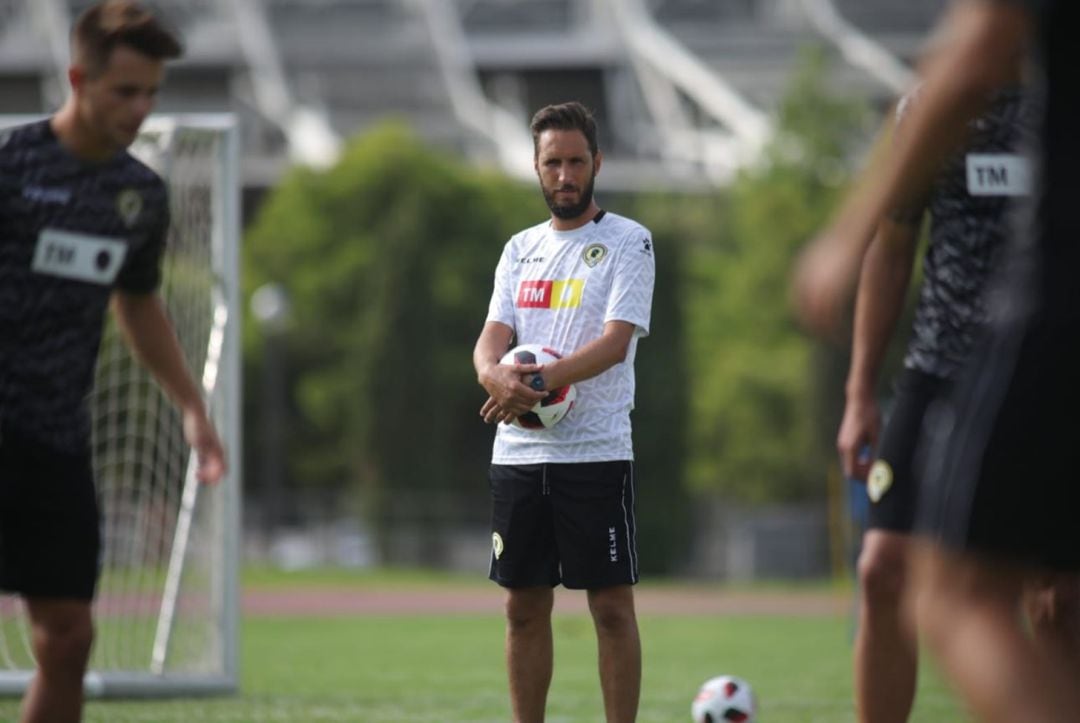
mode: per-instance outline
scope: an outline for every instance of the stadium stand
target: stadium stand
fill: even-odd
[[[769,113],[774,109],[804,45],[824,46],[833,58],[831,82],[882,106],[895,95],[897,82],[880,65],[899,67],[915,55],[944,0],[591,0],[157,0],[153,3],[185,37],[189,52],[172,70],[160,104],[161,112],[234,111],[241,119],[245,187],[268,188],[290,160],[322,165],[332,160],[342,140],[386,118],[402,118],[428,141],[526,176],[529,164],[516,162],[529,138],[523,134],[530,111],[542,104],[574,96],[595,109],[608,150],[607,185],[630,189],[642,183],[644,164],[662,169],[662,181],[689,186],[724,182],[735,166],[751,158],[767,133]],[[56,106],[63,96],[67,26],[88,0],[0,0],[0,113],[41,114]],[[867,62],[842,45],[851,38],[874,51]]]

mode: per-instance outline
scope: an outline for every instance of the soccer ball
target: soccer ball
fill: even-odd
[[[571,384],[552,390],[529,411],[513,421],[517,426],[528,429],[544,429],[552,427],[562,420],[573,407],[576,399],[576,387]],[[523,344],[512,349],[500,360],[501,364],[547,364],[561,358],[560,354],[539,344]]]
[[[747,682],[735,676],[723,675],[708,680],[702,685],[691,706],[692,720],[696,723],[754,723],[757,708],[755,695]]]

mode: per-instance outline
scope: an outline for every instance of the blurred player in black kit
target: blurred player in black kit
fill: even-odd
[[[27,608],[37,672],[23,700],[21,721],[59,723],[81,719],[84,677],[93,639],[91,604],[99,572],[100,522],[91,470],[87,397],[91,388],[106,309],[110,307],[136,356],[150,370],[181,411],[185,436],[197,454],[199,478],[214,483],[225,473],[224,453],[199,388],[188,369],[157,289],[169,217],[166,187],[160,178],[126,151],[154,106],[166,61],[181,54],[179,42],[151,15],[131,0],[105,0],[86,9],[72,31],[71,94],[61,109],[49,119],[0,132],[0,588],[21,594]]]
[[[971,124],[971,136],[964,149],[944,164],[926,201],[908,209],[893,209],[880,223],[863,261],[857,295],[851,365],[847,381],[845,414],[836,441],[847,477],[866,482],[871,507],[859,561],[860,602],[854,665],[857,719],[862,723],[899,723],[908,720],[915,694],[917,666],[917,635],[903,600],[920,483],[914,473],[914,459],[924,419],[935,401],[947,395],[985,320],[984,289],[1001,247],[1008,237],[1015,203],[1028,197],[1030,175],[1020,148],[1029,146],[1035,117],[1020,88],[999,91],[988,110]],[[905,300],[925,211],[930,215],[930,244],[925,255],[923,282],[902,372],[896,379],[892,413],[883,434],[876,394],[880,368]],[[899,105],[897,133],[904,133],[903,117],[918,97],[917,89],[904,97]]]
[[[872,227],[887,208],[910,206],[928,187],[943,157],[963,139],[966,122],[984,107],[988,95],[1009,81],[1029,54],[1033,56],[1040,105],[1034,222],[1024,223],[1003,259],[1004,279],[991,291],[987,336],[976,345],[948,403],[925,429],[927,445],[918,523],[929,537],[919,545],[915,566],[917,623],[948,677],[982,721],[1080,721],[1080,668],[1065,646],[1049,645],[1029,634],[1018,611],[1023,591],[1032,579],[1076,574],[1080,569],[1080,527],[1074,519],[1080,496],[1077,483],[1080,393],[1080,286],[1073,279],[1080,255],[1080,216],[1073,207],[1080,191],[1079,89],[1073,76],[1074,6],[1059,0],[961,0],[946,15],[943,48],[923,65],[923,98],[910,115],[907,137],[863,193],[847,204],[832,228],[802,254],[795,280],[800,312],[808,326],[824,330],[833,326]]]

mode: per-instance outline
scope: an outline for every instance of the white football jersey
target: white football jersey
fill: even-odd
[[[625,360],[593,378],[577,382],[576,405],[559,424],[549,429],[535,430],[500,423],[495,439],[492,462],[496,464],[514,464],[592,462],[633,459],[630,417],[636,387],[633,367],[638,338],[648,334],[655,274],[655,266],[651,233],[639,223],[609,212],[601,212],[594,220],[571,232],[556,231],[548,221],[520,232],[508,241],[498,264],[487,320],[509,325],[515,332],[516,344],[537,343],[566,356],[601,335],[608,321],[625,321],[636,326]]]

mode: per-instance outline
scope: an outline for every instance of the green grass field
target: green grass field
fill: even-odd
[[[497,614],[465,614],[446,616],[245,617],[242,628],[242,690],[238,696],[187,701],[90,702],[85,720],[96,722],[211,723],[353,721],[360,723],[431,721],[493,722],[509,720],[503,657],[503,623]],[[726,617],[641,615],[645,663],[640,722],[675,723],[689,721],[689,705],[699,683],[713,675],[730,672],[747,678],[757,691],[761,706],[760,723],[841,723],[851,721],[850,620],[847,616],[795,617],[745,615]],[[555,622],[556,663],[548,710],[549,723],[595,723],[603,719],[595,662],[595,640],[590,620],[585,615],[557,615]],[[967,720],[939,680],[929,672],[923,676],[913,723],[947,723]],[[377,578],[377,584],[427,595],[446,586],[462,587],[461,579],[406,573]],[[300,584],[316,587],[351,579],[343,576],[284,576],[267,572],[248,575],[244,585],[263,589]],[[0,700],[0,721],[16,720],[17,702]],[[373,580],[352,577],[353,584],[371,587]]]

